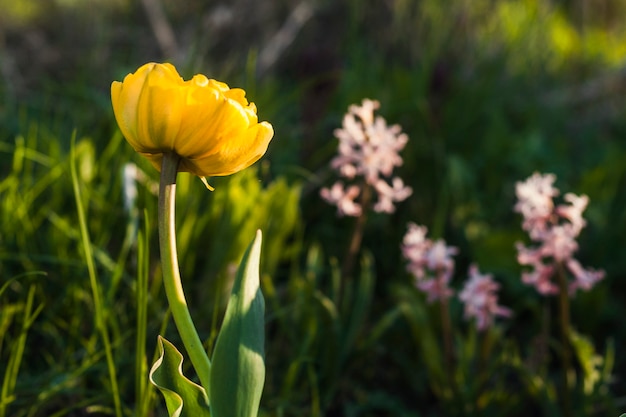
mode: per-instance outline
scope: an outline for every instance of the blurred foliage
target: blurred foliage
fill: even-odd
[[[580,239],[582,264],[607,270],[607,278],[591,292],[578,294],[572,302],[578,377],[574,403],[580,415],[617,414],[623,403],[625,361],[618,348],[626,342],[623,326],[625,284],[626,176],[626,3],[621,0],[301,0],[257,1],[93,0],[0,0],[0,339],[1,411],[13,416],[111,414],[112,404],[102,350],[93,322],[93,308],[80,241],[69,171],[70,136],[77,130],[76,163],[118,368],[133,370],[138,263],[149,272],[146,358],[152,358],[160,329],[176,343],[176,334],[168,328],[155,239],[156,198],[150,188],[158,174],[127,145],[114,124],[109,97],[110,84],[147,61],[173,61],[187,78],[198,71],[244,89],[277,133],[265,158],[254,168],[232,177],[211,179],[212,194],[191,176],[179,176],[177,224],[181,267],[193,314],[210,348],[223,312],[223,296],[231,286],[233,268],[257,227],[264,230],[262,261],[263,286],[268,302],[268,382],[262,404],[264,415],[362,416],[497,415],[559,415],[555,403],[555,366],[540,358],[555,356],[543,330],[553,325],[554,305],[520,282],[513,243],[524,238],[513,210],[514,184],[536,171],[556,173],[559,190],[589,195],[588,224]],[[381,101],[381,113],[390,124],[399,123],[410,138],[399,173],[415,192],[392,216],[371,215],[364,238],[363,263],[357,279],[344,284],[350,296],[340,296],[338,268],[352,233],[353,220],[335,217],[335,209],[318,198],[319,188],[333,181],[328,164],[337,149],[333,134],[348,106],[366,97]],[[398,248],[409,220],[427,225],[433,235],[461,248],[453,286],[459,287],[472,260],[502,282],[501,302],[515,310],[515,317],[486,335],[478,335],[462,322],[459,302],[451,303],[458,361],[453,380],[463,391],[452,395],[443,381],[437,316],[410,284]],[[135,211],[124,209],[123,166],[133,160],[146,178],[139,182]],[[125,414],[135,415],[134,375],[119,373]],[[137,230],[148,224],[150,256],[137,261]],[[159,415],[160,397],[154,399],[145,415]]]

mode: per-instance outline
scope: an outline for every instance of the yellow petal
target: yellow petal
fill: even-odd
[[[226,83],[215,80],[210,78],[209,82],[209,86],[223,93],[229,91],[229,87]]]
[[[123,135],[129,142],[134,149],[137,150],[135,144],[137,143],[136,134],[136,126],[133,125],[136,118],[134,114],[129,117],[125,112],[133,111],[134,107],[126,109],[122,97],[122,92],[123,86],[122,82],[114,81],[111,85],[111,95],[114,114],[119,127]]]
[[[237,88],[233,88],[225,92],[224,93],[225,96],[236,101],[244,107],[248,105],[248,101],[245,97],[245,91],[242,89]]]
[[[263,122],[252,127],[246,131],[243,135],[224,142],[217,152],[198,159],[186,159],[185,164],[186,170],[200,176],[220,176],[229,175],[248,167],[258,160],[266,151],[274,132],[272,127],[268,122]]]
[[[178,89],[156,87],[144,89],[139,100],[137,112],[137,134],[140,141],[144,146],[143,152],[159,152],[170,151],[175,149],[176,138],[179,131],[182,117],[181,108],[182,99]]]
[[[111,89],[113,109],[120,129],[133,148],[139,152],[154,152],[162,146],[164,137],[170,138],[177,130],[177,123],[179,119],[172,110],[177,108],[177,101],[174,95],[161,91],[165,89],[178,88],[183,82],[176,70],[171,64],[160,64],[150,63],[142,66],[135,73],[127,75],[122,83],[114,82]]]
[[[122,133],[134,149],[139,151],[142,147],[137,136],[137,104],[141,92],[144,86],[147,75],[156,64],[150,63],[142,66],[134,74],[129,74],[125,77],[123,82],[113,82],[111,86],[111,92],[112,104],[115,116]]]
[[[147,159],[148,159],[151,164],[159,171],[161,171],[162,160],[163,158],[163,153],[150,153],[140,152],[141,155]]]
[[[175,151],[180,155],[186,158],[197,159],[213,153],[218,152],[223,142],[240,135],[246,131],[251,124],[247,113],[239,103],[224,96],[213,88],[203,88],[193,92],[195,96],[194,101],[201,103],[186,106],[182,123]]]
[[[249,157],[248,161],[244,163],[241,169],[247,168],[261,158],[266,152],[270,142],[274,134],[273,126],[267,122],[262,122],[254,126],[257,129],[250,129],[248,135],[252,140],[249,146],[249,151],[248,153]]]
[[[183,81],[172,65],[156,65],[146,78],[146,85],[142,90],[137,105],[137,137],[145,146],[144,151],[152,152],[173,150],[181,122],[184,97]]]

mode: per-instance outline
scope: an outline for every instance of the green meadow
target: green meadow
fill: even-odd
[[[118,128],[111,104],[111,85],[147,62],[172,62],[186,80],[199,73],[245,90],[247,98],[257,105],[259,120],[272,123],[275,133],[266,154],[253,166],[233,175],[209,178],[210,192],[197,177],[182,172],[178,177],[176,227],[180,269],[190,311],[207,352],[214,350],[237,268],[257,229],[264,233],[259,271],[265,303],[265,380],[259,417],[615,416],[626,413],[626,325],[626,4],[621,0],[235,0],[228,2],[192,0],[0,0],[0,417],[168,416],[162,394],[148,381],[160,334],[183,350],[164,292],[157,228],[158,171],[131,147]],[[589,197],[575,256],[584,267],[604,271],[604,277],[586,292],[544,296],[521,280],[530,267],[519,264],[516,242],[534,245],[522,227],[522,216],[516,211],[516,185],[535,173],[554,174],[559,203],[568,192]],[[366,216],[342,216],[319,193],[340,179],[331,162],[338,152],[337,132],[350,105],[367,98],[381,102],[377,114],[409,136],[394,174],[413,190],[390,214],[369,209]],[[430,302],[407,267],[401,246],[410,222],[428,227],[428,236],[458,248],[449,285],[454,293],[445,303]],[[483,330],[465,316],[460,294],[473,263],[499,283],[498,303],[512,311]],[[195,372],[186,358],[182,372],[196,382]],[[569,323],[563,326],[563,302],[568,301]]]

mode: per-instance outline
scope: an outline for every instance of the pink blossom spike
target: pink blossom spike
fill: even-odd
[[[459,295],[459,299],[464,303],[465,313],[465,319],[475,318],[478,331],[483,331],[492,326],[496,316],[507,317],[512,316],[512,310],[498,305],[498,299],[497,295],[500,285],[494,281],[491,274],[481,274],[476,265],[472,264],[469,269],[469,278],[466,282],[463,289]]]
[[[390,213],[395,212],[395,203],[403,201],[411,195],[412,189],[404,184],[400,178],[392,178],[393,170],[404,163],[399,153],[404,148],[408,141],[408,136],[402,132],[401,126],[396,125],[388,126],[384,118],[375,115],[375,111],[380,107],[380,103],[374,100],[364,99],[360,105],[351,105],[343,119],[341,128],[334,130],[335,137],[339,140],[338,153],[331,161],[330,166],[342,177],[349,180],[361,178],[378,193],[378,199],[376,204],[373,208],[375,212]],[[332,204],[337,204],[341,201],[345,208],[338,211],[344,214],[351,215],[359,210],[344,199],[344,195],[336,187],[334,198],[330,196],[330,189],[324,191],[325,199]],[[359,206],[361,213],[363,208]]]
[[[447,246],[442,239],[435,242],[425,237],[428,229],[424,226],[419,226],[414,223],[409,223],[407,232],[404,237],[401,248],[404,256],[408,261],[407,270],[414,276],[416,287],[427,294],[427,301],[432,302],[449,298],[455,293],[449,286],[454,270],[454,261],[451,257],[459,251],[455,248]]]
[[[553,282],[556,271],[562,271],[564,266],[572,274],[573,280],[569,285],[569,294],[574,295],[577,289],[588,290],[604,277],[604,272],[584,269],[574,257],[579,246],[576,240],[586,223],[582,215],[589,202],[588,196],[580,196],[570,193],[565,194],[563,199],[567,204],[554,205],[553,198],[559,195],[559,190],[552,186],[556,178],[553,174],[542,175],[536,173],[523,182],[517,183],[516,192],[518,201],[513,209],[523,215],[522,228],[528,232],[531,239],[539,244],[534,248],[528,248],[520,243],[517,244],[518,263],[530,266],[534,269],[522,273],[522,282],[533,286],[540,294],[550,295],[559,293],[559,287]]]

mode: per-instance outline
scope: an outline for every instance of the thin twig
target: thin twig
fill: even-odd
[[[142,4],[146,12],[150,24],[155,36],[157,42],[164,56],[169,59],[175,59],[179,53],[179,49],[173,29],[168,20],[161,3],[157,0],[142,0]]]
[[[309,19],[313,16],[313,8],[308,1],[301,1],[292,11],[283,25],[274,35],[265,47],[259,53],[257,65],[257,75],[261,77],[279,60],[280,56],[294,41],[298,33]]]

